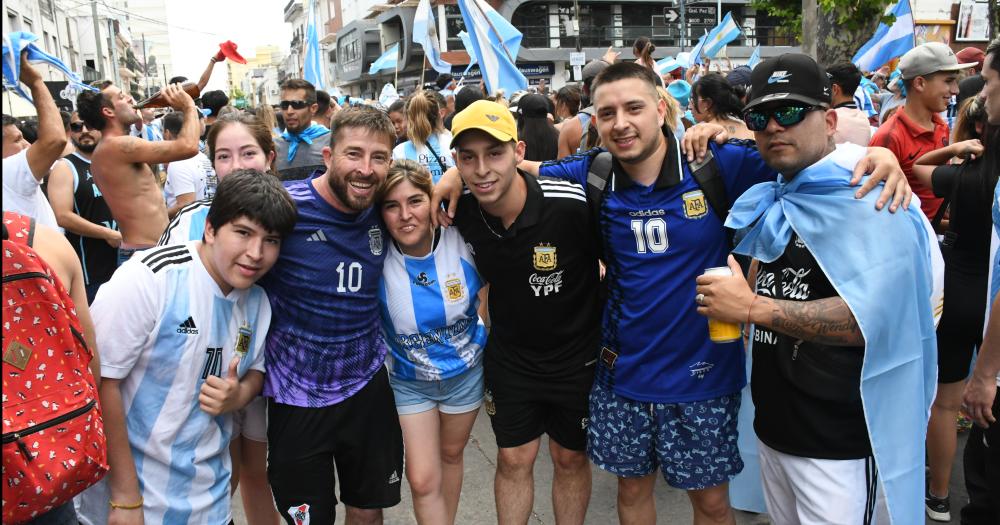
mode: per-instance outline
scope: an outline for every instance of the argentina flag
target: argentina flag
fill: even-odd
[[[369,74],[374,74],[385,69],[397,69],[399,44],[397,43],[384,52],[381,56],[372,63],[369,69]]]
[[[425,55],[431,67],[440,73],[450,73],[452,65],[442,59],[439,44],[436,23],[429,0],[421,0],[416,10],[413,25],[413,42],[421,45],[424,50]]]
[[[739,38],[742,34],[742,30],[738,24],[733,20],[731,13],[727,13],[719,25],[714,28],[709,34],[705,41],[703,52],[704,56],[708,58],[713,58],[729,43]]]
[[[747,66],[752,69],[756,67],[761,61],[760,50],[760,45],[757,45],[748,60]]]
[[[316,1],[310,1],[308,9],[308,21],[305,44],[306,44],[303,73],[304,79],[313,84],[316,90],[324,90],[326,85],[324,64],[317,31],[318,17]]]
[[[852,61],[861,71],[873,71],[895,58],[901,56],[914,47],[914,23],[909,0],[900,0],[886,12],[895,15],[896,19],[890,27],[883,23],[879,25],[873,37],[857,52]]]
[[[457,0],[468,32],[472,49],[470,55],[475,57],[479,65],[489,93],[493,94],[502,89],[508,96],[519,90],[526,89],[528,85],[527,79],[517,68],[516,61],[522,37],[521,33],[507,20],[502,17],[484,0]]]

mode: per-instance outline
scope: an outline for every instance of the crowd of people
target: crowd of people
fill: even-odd
[[[618,477],[617,510],[621,524],[655,524],[654,486],[658,476],[689,495],[694,524],[735,523],[734,509],[757,497],[775,524],[949,522],[954,502],[967,525],[1000,523],[1000,318],[997,237],[1000,227],[1000,41],[956,54],[945,44],[921,44],[905,54],[892,71],[863,72],[849,62],[825,65],[796,52],[769,58],[753,67],[710,64],[660,74],[649,39],[636,40],[633,63],[610,51],[582,68],[582,83],[503,94],[441,74],[436,82],[396,100],[351,104],[294,77],[282,83],[279,105],[237,110],[222,91],[202,92],[220,55],[214,56],[196,84],[178,76],[159,94],[164,110],[145,108],[110,81],[78,94],[74,113],[60,113],[34,66],[22,59],[19,80],[30,90],[38,114],[32,142],[9,115],[3,116],[3,241],[31,245],[66,290],[89,348],[106,443],[107,475],[91,487],[57,497],[29,514],[35,524],[232,523],[231,497],[239,487],[248,524],[333,523],[338,501],[346,506],[346,523],[382,523],[382,510],[398,504],[406,477],[417,523],[455,524],[463,485],[463,453],[482,406],[499,446],[494,488],[498,523],[524,524],[533,512],[535,462],[545,434],[553,466],[552,505],[557,523],[584,523],[591,494],[592,464]],[[958,431],[970,431],[964,455],[968,502],[948,499]],[[7,486],[17,485],[8,457],[45,463],[23,432],[8,442],[5,416],[4,461]]]

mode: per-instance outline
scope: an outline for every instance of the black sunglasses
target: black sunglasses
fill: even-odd
[[[804,120],[809,112],[816,110],[827,109],[821,106],[811,106],[784,106],[772,109],[768,111],[757,109],[753,109],[746,111],[743,115],[743,119],[749,130],[754,131],[762,131],[766,129],[769,122],[772,118],[782,127],[788,127],[796,125]]]
[[[71,122],[69,125],[71,132],[82,132],[85,128],[89,129],[85,122],[79,121],[81,122]]]
[[[300,110],[305,108],[311,104],[307,101],[301,100],[282,100],[279,105],[282,110],[286,110],[290,107],[296,110]]]

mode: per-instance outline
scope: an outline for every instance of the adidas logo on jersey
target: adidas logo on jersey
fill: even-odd
[[[307,238],[307,242],[315,242],[320,241],[324,242],[327,241],[327,237],[326,237],[324,232],[320,229],[318,230]]]
[[[389,476],[388,480],[388,484],[393,484],[401,482],[397,472],[397,471],[394,470],[392,474]]]
[[[189,316],[185,321],[180,324],[177,330],[177,333],[192,335],[197,335],[199,332],[191,316]]]
[[[646,217],[661,216],[665,215],[665,210],[661,209],[657,210],[647,210],[635,211],[629,212],[629,215],[635,217]]]

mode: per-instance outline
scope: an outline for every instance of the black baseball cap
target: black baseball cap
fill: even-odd
[[[831,102],[831,81],[827,73],[809,55],[794,53],[787,53],[764,61],[754,68],[751,77],[750,100],[745,107],[745,111],[760,105],[777,101],[792,101],[812,105],[822,105],[829,106]]]

